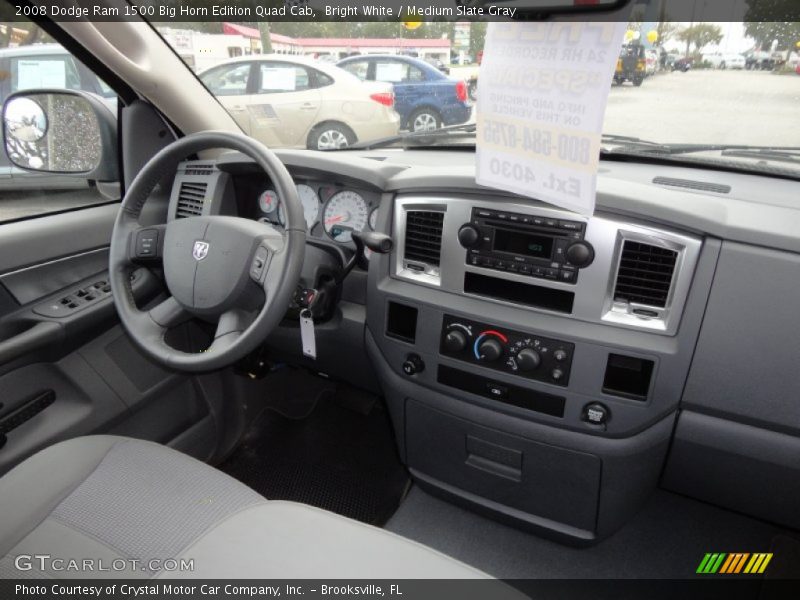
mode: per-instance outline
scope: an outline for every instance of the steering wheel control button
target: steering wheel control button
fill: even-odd
[[[255,282],[260,283],[266,270],[269,259],[269,251],[261,245],[257,250],[252,261],[250,276]]]
[[[152,258],[158,256],[158,243],[159,233],[157,229],[145,229],[147,230],[142,230],[137,233],[135,252],[137,258]]]
[[[600,403],[594,402],[584,406],[581,417],[583,421],[591,425],[604,428],[607,423],[610,419],[610,411],[606,406]]]
[[[412,376],[424,371],[425,365],[420,356],[412,353],[408,355],[402,365],[403,372],[408,376]]]

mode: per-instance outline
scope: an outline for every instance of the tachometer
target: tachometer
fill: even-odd
[[[310,230],[315,223],[317,222],[319,213],[319,197],[313,188],[305,184],[298,184],[296,188],[303,207],[304,215],[307,227]]]
[[[323,213],[323,221],[324,229],[329,236],[337,242],[346,243],[352,240],[352,231],[363,231],[368,222],[368,207],[364,198],[358,193],[351,191],[342,191],[337,193],[328,200]]]

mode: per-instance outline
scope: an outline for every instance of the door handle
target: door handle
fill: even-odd
[[[302,105],[301,104],[301,109],[306,110],[313,110],[317,108],[317,105],[307,102]]]
[[[241,105],[237,105],[230,107],[229,111],[238,112],[244,112],[246,109],[246,107]]]

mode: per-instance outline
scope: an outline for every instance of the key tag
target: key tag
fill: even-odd
[[[313,316],[311,310],[307,308],[300,311],[300,328],[302,347],[304,356],[308,357],[312,359],[316,359],[316,346],[314,326]]]

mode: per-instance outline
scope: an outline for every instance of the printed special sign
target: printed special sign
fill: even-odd
[[[479,79],[477,114],[477,180],[479,184],[509,191],[551,203],[587,216],[593,213],[603,118],[613,74],[627,24],[622,22],[514,22],[489,24]]]

